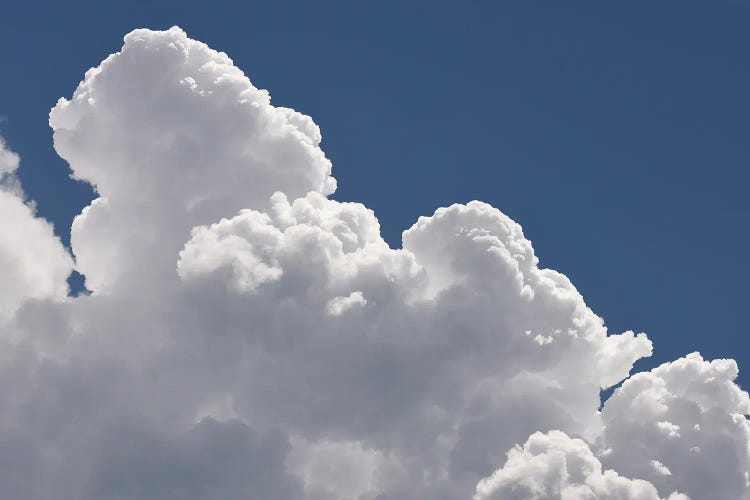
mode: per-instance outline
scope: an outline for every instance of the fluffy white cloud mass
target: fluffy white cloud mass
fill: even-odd
[[[0,490],[6,498],[43,500],[248,499],[316,500],[537,499],[747,499],[750,401],[734,382],[738,370],[732,360],[704,361],[696,354],[627,379],[600,411],[600,391],[627,378],[636,360],[651,354],[652,346],[645,334],[610,333],[564,274],[542,268],[520,226],[492,206],[479,202],[441,208],[403,233],[403,249],[393,249],[382,239],[377,216],[363,205],[328,199],[335,188],[330,162],[320,148],[321,133],[310,117],[275,105],[226,57],[174,28],[164,32],[136,30],[126,36],[123,48],[89,71],[70,99],[61,99],[49,115],[57,152],[69,163],[74,177],[91,184],[99,196],[73,221],[70,248],[92,294],[69,299],[65,282],[73,262],[46,222],[36,217],[18,189],[0,191],[0,265],[5,285],[0,296],[0,449]],[[12,176],[19,159],[0,147],[0,172]]]
[[[584,441],[571,438],[561,431],[552,431],[546,434],[538,432],[532,435],[522,447],[517,446],[509,452],[506,465],[478,484],[474,500],[545,499],[572,499],[661,500],[657,490],[651,483],[638,479],[634,480],[622,477],[612,470],[602,471],[602,465]],[[677,493],[669,495],[669,500],[685,500],[687,496]]]
[[[2,286],[0,286],[0,323],[10,320],[21,304],[30,299],[65,299],[68,291],[66,280],[72,269],[72,260],[58,238],[54,235],[51,225],[46,221],[36,217],[33,205],[26,203],[15,172],[19,165],[19,156],[8,149],[4,141],[0,137],[0,272],[2,276]]]

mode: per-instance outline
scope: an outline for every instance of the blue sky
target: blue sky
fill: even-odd
[[[54,152],[46,115],[59,97],[70,96],[86,70],[121,46],[122,35],[136,27],[163,28],[178,24],[191,36],[228,53],[257,86],[269,89],[274,102],[310,114],[323,129],[323,148],[332,160],[339,187],[334,199],[361,201],[376,212],[388,242],[398,247],[402,230],[440,206],[477,199],[491,203],[522,224],[544,265],[566,273],[613,331],[646,331],[655,343],[655,356],[641,368],[699,349],[706,357],[735,357],[746,370],[750,363],[745,315],[750,278],[748,220],[750,68],[748,61],[750,7],[740,1],[632,2],[604,5],[598,2],[475,2],[346,3],[342,2],[171,2],[114,4],[93,2],[18,2],[0,7],[0,58],[4,67],[0,105],[2,134],[23,159],[20,174],[26,191],[66,242],[71,219],[91,197],[90,190],[67,179],[67,166]]]

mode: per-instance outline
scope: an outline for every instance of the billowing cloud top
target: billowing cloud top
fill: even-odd
[[[49,115],[57,152],[68,161],[74,177],[90,183],[99,195],[73,222],[70,248],[92,294],[68,299],[66,283],[73,261],[45,221],[38,218],[16,189],[0,192],[0,268],[10,280],[0,296],[1,372],[6,388],[0,395],[0,492],[17,499],[483,499],[747,499],[750,437],[748,395],[734,383],[738,369],[732,360],[704,361],[698,353],[627,378],[635,361],[651,354],[651,343],[644,334],[611,334],[564,275],[542,267],[520,226],[496,209],[480,202],[441,208],[403,233],[403,249],[393,249],[382,239],[376,215],[363,205],[328,199],[335,188],[330,162],[320,148],[321,133],[311,118],[290,109],[272,106],[268,92],[257,89],[229,58],[173,28],[164,32],[137,30],[127,35],[122,49],[88,72],[71,99],[61,99]],[[19,160],[2,145],[0,171],[11,175]],[[599,392],[628,378],[600,410]]]

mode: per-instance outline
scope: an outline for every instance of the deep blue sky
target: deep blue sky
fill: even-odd
[[[183,0],[146,2],[58,1],[10,1],[0,5],[0,131],[22,158],[21,176],[27,192],[67,243],[70,221],[90,199],[90,190],[67,179],[67,165],[54,154],[46,115],[60,96],[70,96],[86,70],[120,47],[123,34],[136,27],[165,28],[176,24],[214,48],[226,51],[258,87],[269,89],[274,102],[312,115],[324,133],[323,147],[333,162],[340,188],[335,199],[360,201],[377,211],[386,239],[400,247],[400,232],[441,205],[478,199],[492,203],[522,224],[544,265],[565,272],[613,330],[646,331],[655,342],[655,356],[641,368],[699,349],[706,357],[735,357],[745,369],[744,386],[750,385],[750,354],[747,321],[750,275],[748,243],[750,140],[750,3],[742,1],[510,2],[199,2]]]

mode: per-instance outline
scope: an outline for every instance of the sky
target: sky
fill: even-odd
[[[360,202],[375,212],[383,239],[393,248],[406,248],[433,277],[423,296],[431,300],[456,278],[438,264],[444,256],[429,249],[453,220],[481,220],[482,231],[496,231],[508,222],[487,223],[484,208],[457,209],[411,232],[411,243],[402,243],[402,232],[440,207],[481,199],[518,223],[540,259],[539,267],[555,269],[568,277],[612,333],[645,332],[654,345],[653,357],[644,357],[643,345],[634,336],[613,363],[613,373],[647,370],[699,350],[705,359],[734,358],[740,366],[739,385],[750,385],[743,368],[750,365],[744,308],[750,278],[748,221],[750,67],[746,63],[750,6],[741,1],[633,2],[617,5],[590,2],[479,2],[339,3],[183,2],[17,2],[0,8],[0,57],[6,70],[0,93],[0,132],[8,147],[20,156],[19,180],[25,194],[69,249],[71,220],[94,198],[91,183],[111,192],[111,217],[124,228],[115,234],[98,228],[93,209],[79,232],[76,256],[92,290],[115,297],[150,287],[163,268],[150,260],[153,249],[128,232],[139,223],[160,230],[173,200],[193,175],[212,188],[190,159],[175,160],[174,169],[152,180],[139,166],[141,152],[103,137],[105,129],[143,141],[114,106],[107,120],[96,113],[69,138],[65,134],[80,112],[61,110],[52,130],[48,114],[62,96],[70,99],[86,71],[123,46],[123,36],[135,28],[166,29],[178,24],[190,37],[227,54],[257,88],[270,90],[272,105],[292,108],[312,117],[322,133],[322,147],[338,186],[331,200]],[[252,216],[172,242],[180,252],[179,279],[198,283],[220,303],[215,281],[203,282],[219,265],[207,248],[232,253],[219,244],[241,225],[263,225]],[[235,216],[238,209],[281,210],[281,200],[266,206],[265,183],[248,183],[250,206],[238,205],[234,188],[202,217],[173,229],[175,233]],[[235,262],[255,262],[258,270],[230,278],[240,296],[275,281],[282,268],[250,253]],[[361,290],[348,290],[326,304],[333,317],[376,302]],[[608,466],[652,481],[663,497],[679,489],[650,478],[617,446]],[[288,423],[294,437],[365,435],[350,428],[302,430],[298,422]],[[48,275],[57,276],[71,265],[49,241],[36,258],[56,263]],[[536,441],[586,455],[564,435],[546,434]],[[310,163],[317,176],[307,187],[326,194],[325,162],[318,158]],[[59,295],[58,278],[25,294],[38,300]],[[612,443],[624,438],[631,424],[611,416]],[[486,265],[468,246],[460,252],[469,268]],[[290,201],[303,195],[301,184],[279,182]],[[180,106],[166,93],[157,100],[152,123],[159,123],[160,104]],[[502,474],[486,482],[488,492],[512,480]],[[219,158],[232,158],[234,143],[212,150]],[[562,429],[572,436],[585,436],[589,424]],[[312,199],[316,211],[338,214],[338,209]],[[245,318],[227,305],[215,317]],[[301,463],[322,450],[310,448],[295,455]],[[133,263],[118,254],[117,246],[133,248]],[[290,236],[277,245],[291,253],[296,241]],[[108,317],[104,306],[88,305],[97,317]],[[532,439],[517,460],[536,453]],[[285,161],[268,145],[269,163]],[[141,80],[154,86],[155,65]],[[671,375],[647,371],[668,386]],[[137,322],[154,315],[136,307]],[[194,168],[181,179],[180,160]],[[496,298],[494,284],[485,284],[488,299]],[[468,457],[460,466],[468,469],[480,459]],[[71,181],[69,164],[85,182]],[[460,297],[472,304],[464,313],[488,310]],[[625,390],[611,408],[627,403]],[[264,223],[284,229],[287,220]],[[119,212],[128,202],[138,209]]]

